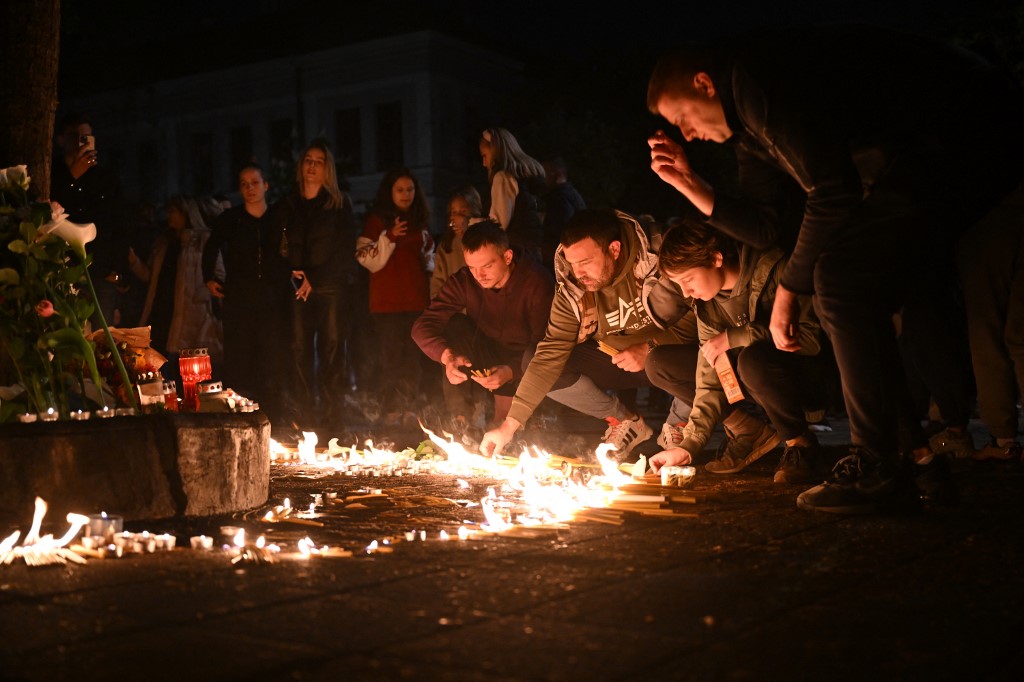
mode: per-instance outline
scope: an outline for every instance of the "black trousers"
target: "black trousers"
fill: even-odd
[[[292,303],[292,394],[299,408],[314,412],[318,404],[325,409],[332,409],[341,405],[339,327],[337,318],[339,290],[322,288],[313,291],[306,301],[296,300]]]
[[[502,365],[507,365],[520,375],[493,391],[494,395],[513,397],[519,384],[523,362],[524,352],[509,349],[498,341],[482,333],[471,319],[463,314],[456,314],[450,320],[444,329],[444,336],[449,346],[456,354],[466,356],[472,363],[472,367],[464,370],[489,368]],[[442,366],[442,388],[448,412],[453,415],[472,416],[475,399],[486,397],[490,392],[471,380],[455,385],[451,384],[446,377]]]

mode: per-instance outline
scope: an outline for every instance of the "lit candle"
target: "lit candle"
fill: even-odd
[[[209,536],[200,535],[190,537],[190,545],[193,550],[208,550],[212,549],[213,543],[213,538]]]
[[[85,535],[93,537],[98,536],[105,538],[108,543],[114,536],[114,535],[121,532],[123,527],[123,520],[121,516],[117,515],[108,515],[105,511],[98,514],[90,514]]]
[[[59,418],[59,414],[54,408],[50,407],[44,412],[39,412],[39,418],[43,421],[48,422],[55,421]]]
[[[18,420],[23,423],[34,423],[37,419],[37,415],[34,413],[24,413],[18,415]]]
[[[81,410],[77,410],[70,414],[71,419],[79,421],[88,420],[90,416],[90,412]]]

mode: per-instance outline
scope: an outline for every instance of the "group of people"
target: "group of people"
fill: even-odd
[[[647,105],[686,140],[729,145],[737,159],[736,190],[715,188],[672,135],[660,130],[648,139],[652,170],[693,207],[652,245],[641,221],[622,211],[589,208],[565,180],[564,162],[538,163],[501,127],[484,130],[478,145],[490,184],[486,204],[472,186],[456,188],[448,198],[448,227],[434,243],[425,193],[414,173],[402,167],[386,174],[360,231],[338,182],[330,149],[317,141],[302,152],[294,190],[274,208],[266,205],[267,180],[256,164],[242,169],[239,178],[244,205],[220,213],[198,202],[170,203],[177,252],[158,244],[146,262],[131,264],[151,285],[145,308],[170,345],[183,332],[202,333],[177,319],[188,307],[223,301],[225,376],[269,400],[282,385],[299,404],[328,413],[340,407],[361,279],[368,273],[367,309],[373,324],[382,414],[391,425],[416,418],[413,397],[424,378],[424,358],[435,361],[449,416],[465,428],[483,397],[491,420],[479,448],[488,455],[504,449],[546,397],[608,423],[603,439],[623,458],[655,432],[619,392],[644,387],[660,389],[673,399],[650,462],[654,468],[693,462],[720,424],[726,435],[707,471],[733,475],[781,445],[774,481],[810,487],[796,497],[799,507],[834,513],[863,513],[899,506],[912,497],[953,504],[957,497],[946,456],[1019,460],[1018,401],[1024,382],[1024,97],[1008,76],[971,54],[924,38],[871,27],[821,27],[760,34],[718,46],[690,46],[662,57],[649,79]],[[815,390],[827,355],[837,369],[853,444],[826,481],[810,415],[823,407]],[[979,413],[991,434],[991,443],[976,452],[966,430],[973,394],[956,348],[955,299],[962,291]],[[66,159],[69,178],[86,178],[94,161],[70,151]],[[96,257],[93,267],[116,288],[122,264]],[[176,280],[169,322],[156,322],[176,262]],[[938,408],[941,429],[924,431],[928,402]],[[290,336],[274,332],[274,315],[289,322]],[[910,393],[911,378],[928,399],[924,407]],[[181,284],[198,267],[202,286]],[[546,177],[548,206],[537,202]],[[291,382],[273,372],[290,367]],[[265,362],[287,353],[292,362]]]

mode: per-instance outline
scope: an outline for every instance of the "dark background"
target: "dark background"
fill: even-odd
[[[652,212],[660,217],[686,209],[681,200],[649,173],[646,137],[664,124],[645,110],[646,79],[658,55],[680,42],[711,40],[725,35],[766,28],[842,22],[864,22],[932,35],[960,43],[1021,74],[1024,61],[1024,0],[985,2],[964,0],[737,2],[658,2],[635,0],[617,3],[536,2],[475,2],[464,0],[333,2],[254,0],[245,3],[190,0],[154,4],[125,0],[63,0],[59,94],[64,98],[101,90],[141,86],[157,80],[327,48],[346,43],[431,28],[521,59],[525,66],[525,85],[506,94],[501,119],[492,123],[512,130],[528,153],[538,158],[561,154],[569,160],[571,178],[592,206],[614,205],[630,212]],[[721,145],[691,144],[690,152],[714,184],[727,186],[730,163]]]

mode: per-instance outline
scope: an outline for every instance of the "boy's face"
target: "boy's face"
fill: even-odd
[[[721,291],[724,283],[724,271],[721,265],[721,255],[719,254],[714,265],[689,268],[678,272],[668,273],[668,278],[679,286],[684,296],[705,301],[711,301]]]
[[[266,192],[269,187],[268,183],[263,179],[261,173],[254,169],[246,169],[240,173],[239,182],[240,192],[246,204],[257,204],[264,201]]]

